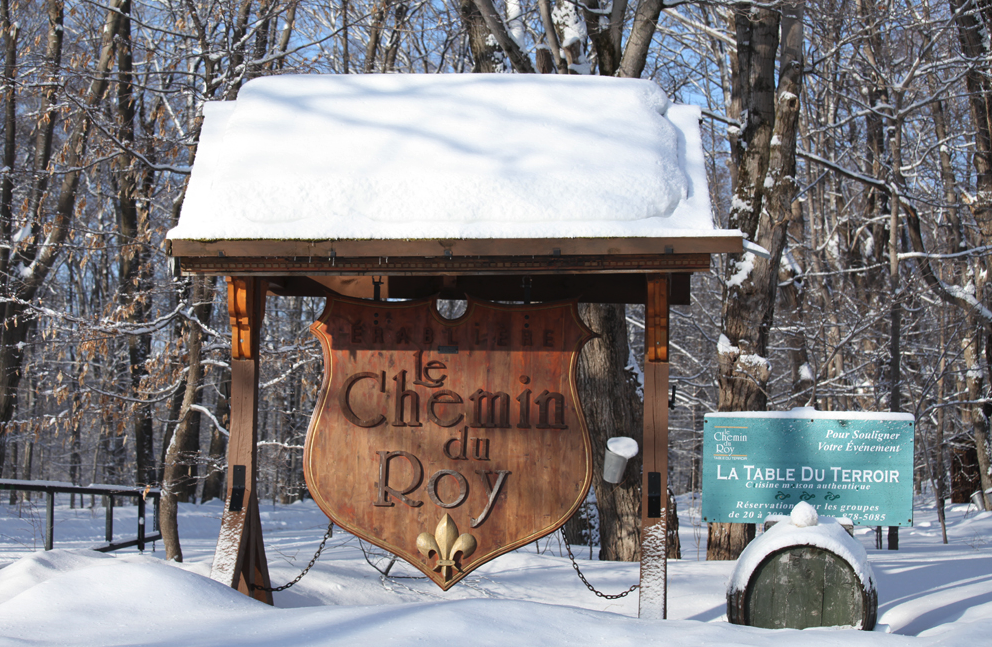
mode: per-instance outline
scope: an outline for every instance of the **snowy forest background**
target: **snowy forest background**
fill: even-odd
[[[616,73],[653,79],[676,101],[700,105],[714,216],[722,227],[739,227],[772,252],[771,262],[750,255],[716,257],[710,272],[692,277],[692,306],[673,307],[671,371],[678,402],[672,414],[671,484],[676,494],[700,488],[701,425],[706,411],[740,408],[909,411],[918,417],[916,480],[961,502],[990,483],[988,434],[992,315],[988,310],[992,217],[990,0],[831,0],[764,4],[539,0],[328,0],[189,0],[80,2],[59,0],[1,0],[3,164],[0,179],[0,477],[96,483],[159,484],[167,447],[181,417],[191,424],[179,499],[204,501],[222,496],[228,416],[230,337],[224,281],[211,279],[200,285],[172,276],[163,246],[164,235],[176,222],[195,151],[203,102],[235,99],[243,82],[267,74],[531,72]],[[260,499],[287,503],[304,495],[301,448],[323,370],[319,348],[307,329],[322,309],[322,300],[270,296],[263,330],[260,408]],[[643,71],[623,69],[613,52],[638,40],[637,17],[645,13],[658,27],[644,44]],[[197,400],[183,407],[189,373],[185,338],[194,325],[203,333],[203,374],[192,375]],[[625,310],[633,371],[641,349],[642,308]],[[756,312],[765,341],[729,334],[741,315],[735,308]],[[760,121],[762,87],[773,90],[778,122]],[[768,174],[748,170],[763,138]],[[731,395],[729,382],[749,384],[751,394]],[[744,205],[741,196],[763,193],[767,202]]]

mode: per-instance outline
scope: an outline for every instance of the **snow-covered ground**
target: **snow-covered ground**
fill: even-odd
[[[321,645],[581,645],[751,645],[763,647],[807,646],[914,645],[984,645],[992,639],[992,513],[977,513],[972,505],[948,506],[949,545],[943,546],[933,506],[918,501],[915,528],[901,530],[899,551],[875,550],[873,532],[859,527],[857,535],[867,550],[879,587],[879,625],[873,633],[846,629],[766,630],[729,625],[725,620],[725,591],[734,563],[697,561],[705,556],[705,527],[698,523],[698,502],[680,499],[683,560],[669,562],[669,621],[637,620],[636,593],[619,601],[604,600],[587,591],[575,575],[556,534],[481,567],[447,593],[418,576],[419,572],[398,562],[385,579],[366,562],[358,540],[338,530],[314,569],[295,588],[275,594],[275,609],[254,601],[207,578],[222,511],[220,503],[181,507],[180,527],[185,563],[164,563],[161,545],[140,555],[133,549],[105,555],[85,549],[103,540],[104,510],[56,508],[55,551],[41,552],[44,504],[0,508],[0,645],[179,645],[298,646]],[[295,577],[310,559],[326,528],[326,519],[311,501],[288,506],[263,505],[262,520],[272,582],[279,585]],[[593,584],[607,592],[619,592],[637,581],[638,564],[590,561],[588,548],[576,548],[581,568]],[[116,540],[134,532],[135,507],[115,509]],[[378,550],[368,556],[383,569],[390,561]]]

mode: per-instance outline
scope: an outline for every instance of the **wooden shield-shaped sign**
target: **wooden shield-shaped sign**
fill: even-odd
[[[578,317],[577,302],[531,305],[504,305],[469,299],[466,314],[452,321],[438,314],[434,301],[376,302],[331,295],[320,319],[311,326],[324,349],[325,376],[306,441],[305,475],[309,490],[320,507],[338,526],[414,564],[445,590],[483,563],[559,529],[583,501],[591,481],[592,458],[588,431],[580,408],[575,383],[576,362],[581,348],[593,335]]]

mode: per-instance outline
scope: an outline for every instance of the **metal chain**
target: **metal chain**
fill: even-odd
[[[559,530],[564,540],[565,546],[574,569],[580,579],[590,591],[602,598],[609,599],[619,599],[627,596],[635,590],[639,588],[639,584],[634,584],[628,589],[618,594],[606,594],[598,590],[591,585],[581,571],[572,552],[564,527]]]
[[[249,584],[249,588],[253,590],[259,590],[273,592],[278,592],[288,589],[298,583],[309,571],[315,564],[325,547],[327,540],[332,536],[333,526],[333,522],[331,522],[316,552],[310,562],[296,578],[290,582],[280,587],[270,587],[254,584]]]

